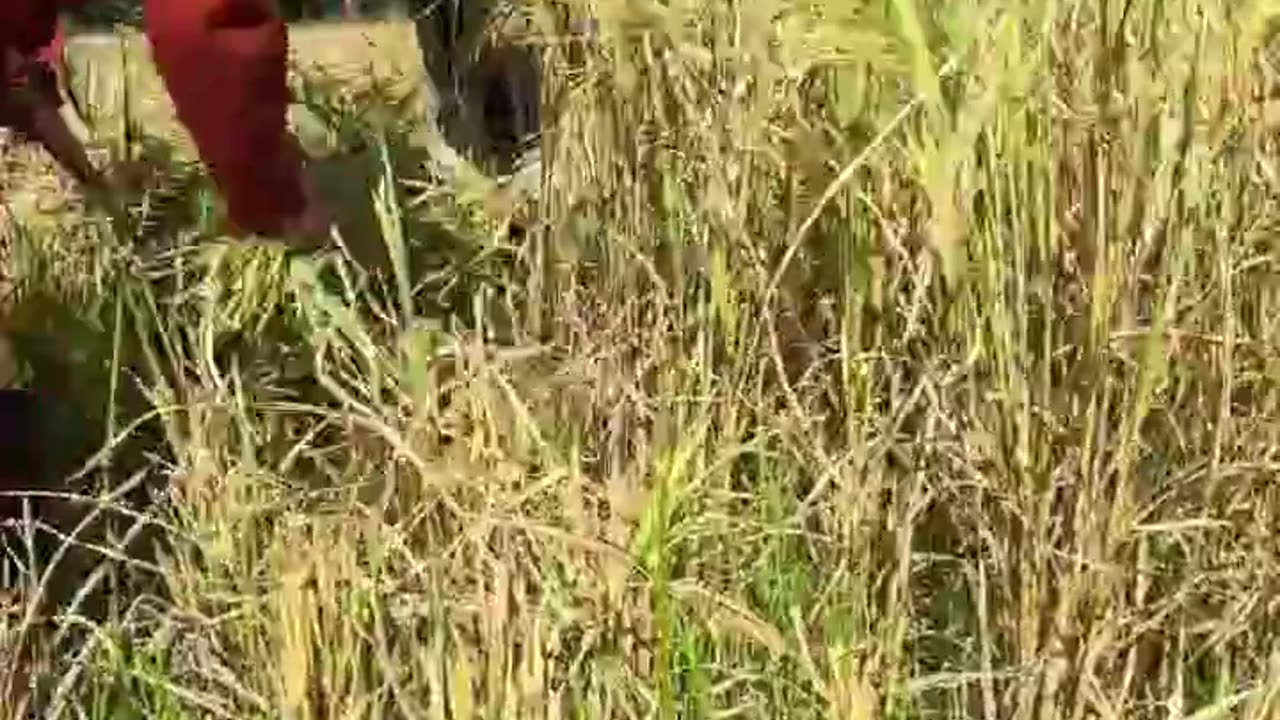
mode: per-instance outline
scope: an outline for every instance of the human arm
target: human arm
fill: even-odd
[[[15,129],[41,144],[57,162],[81,184],[95,190],[105,190],[108,184],[105,175],[92,164],[80,139],[73,133],[62,112],[62,106],[48,103],[37,103],[23,114],[23,119]]]
[[[60,25],[50,41],[36,51],[24,54],[11,47],[4,49],[0,64],[3,69],[3,85],[0,89],[0,124],[42,145],[59,164],[85,186],[100,187],[106,185],[103,177],[91,163],[82,142],[72,131],[63,114],[65,100],[59,91],[57,66],[64,44]]]

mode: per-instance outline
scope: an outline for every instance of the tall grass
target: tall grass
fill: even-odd
[[[1267,3],[1253,0],[878,2],[572,0],[521,5],[548,72],[541,194],[527,201],[490,182],[443,184],[396,166],[414,133],[375,123],[352,131],[366,140],[384,265],[374,272],[341,255],[292,259],[271,248],[191,244],[214,227],[211,211],[194,212],[166,259],[138,255],[118,232],[16,221],[9,246],[17,281],[18,350],[75,344],[84,362],[50,350],[46,365],[62,369],[99,447],[68,487],[103,516],[49,628],[22,614],[0,629],[43,649],[38,710],[54,717],[468,718],[1274,717],[1279,693],[1276,370],[1274,63]]]

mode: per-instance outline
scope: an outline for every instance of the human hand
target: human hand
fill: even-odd
[[[123,211],[131,200],[143,195],[147,189],[155,185],[156,169],[147,163],[122,161],[113,163],[100,170],[94,169],[85,180],[86,194],[91,201],[114,212]]]
[[[293,249],[308,251],[318,250],[329,244],[335,219],[331,209],[321,196],[310,174],[304,168],[302,179],[304,206],[296,216],[285,219],[283,223],[283,241]]]
[[[118,161],[109,165],[103,173],[106,185],[109,190],[119,195],[134,196],[140,195],[156,185],[156,181],[159,171],[153,164],[142,161]]]
[[[95,170],[88,178],[85,184],[96,194],[119,197],[138,195],[146,191],[154,171],[140,163],[130,162],[113,162],[100,169]]]

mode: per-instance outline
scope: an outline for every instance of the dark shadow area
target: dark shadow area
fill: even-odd
[[[382,177],[383,170],[376,150],[367,147],[354,152],[314,159],[311,164],[311,172],[317,188],[334,213],[340,233],[352,258],[375,282],[394,283],[394,276],[387,238],[384,233],[375,199]],[[420,279],[465,266],[476,250],[443,225],[428,218],[423,212],[402,212],[399,216],[408,255],[410,277]],[[392,138],[391,154],[395,163],[393,171],[399,179],[420,177],[429,158],[426,150]],[[400,197],[395,199],[401,209],[407,205],[408,198]]]
[[[479,284],[493,281],[498,274],[485,272],[486,265],[507,263],[511,258],[497,257],[470,238],[462,236],[414,204],[402,183],[425,178],[431,154],[411,139],[411,132],[386,135],[392,171],[398,182],[396,201],[407,254],[409,275],[418,291],[418,315],[471,323],[473,293]],[[341,235],[353,261],[368,274],[368,280],[390,297],[395,295],[395,276],[388,244],[375,199],[384,172],[379,152],[368,140],[354,148],[311,160],[311,172],[317,188],[333,212]],[[523,230],[514,222],[507,230],[510,239],[515,240]],[[484,262],[477,264],[478,257],[488,251]]]
[[[535,50],[494,38],[489,32],[503,4],[494,0],[440,0],[418,10],[414,13],[414,29],[427,78],[435,91],[438,103],[436,121],[447,142],[478,165],[495,174],[508,174],[514,170],[530,141],[540,130],[540,70]]]
[[[10,588],[29,601],[35,596],[34,578],[46,579],[38,594],[36,622],[23,647],[38,668],[50,658],[77,646],[89,629],[71,627],[61,647],[49,646],[53,634],[66,626],[50,619],[68,614],[94,621],[106,621],[114,610],[139,595],[161,593],[160,580],[109,557],[113,553],[152,562],[165,539],[155,526],[141,524],[128,543],[120,540],[135,522],[116,510],[95,513],[95,502],[47,496],[51,494],[93,498],[134,478],[137,486],[112,500],[112,506],[143,514],[150,510],[165,478],[153,472],[155,460],[166,460],[166,444],[158,423],[144,423],[117,444],[109,463],[82,473],[104,446],[113,427],[119,430],[145,414],[151,406],[131,377],[129,359],[137,356],[137,342],[128,342],[116,352],[111,298],[93,308],[40,292],[24,293],[9,311],[7,334],[26,370],[25,389],[0,392],[0,453],[9,471],[3,489],[47,494],[0,502],[4,574]],[[113,382],[113,356],[122,360]],[[47,689],[38,690],[36,708]]]

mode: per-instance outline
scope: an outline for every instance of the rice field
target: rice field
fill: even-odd
[[[379,55],[388,83],[338,58],[331,71],[298,62],[296,123],[308,146],[331,161],[326,182],[343,210],[342,248],[313,258],[222,238],[216,194],[183,149],[141,55],[77,56],[95,143],[105,155],[149,157],[166,170],[125,214],[88,209],[32,150],[8,151],[0,168],[6,309],[0,324],[17,360],[17,380],[41,396],[58,477],[8,538],[14,589],[0,623],[0,669],[0,715],[64,718],[1020,718],[1271,718],[1280,715],[1280,412],[1277,127],[1280,68],[1273,4],[1256,0],[1005,0],[939,1],[528,0],[520,5],[546,68],[540,185],[528,194],[443,151],[402,48]]]

